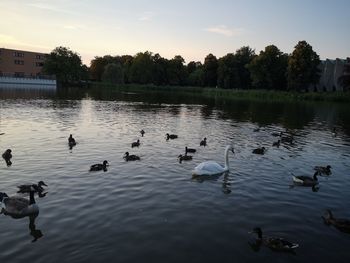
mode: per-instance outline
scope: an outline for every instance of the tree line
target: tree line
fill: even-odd
[[[65,83],[88,79],[92,81],[105,82],[115,84],[142,84],[207,87],[217,87],[225,89],[253,89],[305,91],[310,86],[318,83],[320,76],[319,66],[320,62],[319,56],[306,41],[299,41],[291,54],[282,53],[275,45],[269,45],[257,55],[250,46],[245,46],[220,58],[210,54],[205,57],[204,62],[192,61],[186,65],[184,60],[179,54],[170,60],[147,51],[138,53],[134,56],[129,55],[115,56],[108,55],[101,57],[95,57],[91,62],[89,68],[82,64],[80,56],[76,53],[64,47],[57,47],[47,56],[44,66],[44,72],[50,74],[56,74],[58,80]]]

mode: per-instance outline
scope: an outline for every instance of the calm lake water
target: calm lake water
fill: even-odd
[[[58,92],[0,90],[0,138],[0,152],[11,147],[13,153],[12,166],[8,167],[2,159],[0,167],[0,191],[12,195],[16,194],[16,186],[25,183],[35,183],[42,179],[48,185],[47,194],[44,198],[35,197],[41,211],[36,218],[16,219],[0,214],[0,262],[64,262],[300,262],[350,262],[350,234],[340,232],[332,226],[325,225],[321,217],[326,209],[331,209],[336,217],[350,218],[350,160],[350,108],[343,104],[301,103],[268,103],[199,98],[195,95],[154,93],[145,94],[92,91]],[[300,245],[295,254],[276,252],[264,247],[256,251],[248,244],[255,241],[255,235],[247,233],[259,225],[267,235],[283,237]],[[202,161],[213,160],[224,164],[224,149],[227,144],[234,144],[235,153],[229,156],[231,170],[228,174],[204,180],[192,179],[191,170]],[[291,174],[312,176],[314,165],[332,165],[332,176],[319,178],[319,190],[315,191],[308,187],[293,187]],[[287,130],[295,134],[295,145],[283,144],[278,148],[271,146],[278,139],[270,133]],[[192,161],[178,162],[177,156],[184,153],[185,145],[197,149]],[[89,172],[90,165],[108,160],[110,164],[107,172]],[[122,157],[126,151],[141,156],[141,161],[125,162]],[[68,135],[72,133],[78,144],[71,151],[67,144]],[[267,147],[267,153],[262,156],[252,154],[252,150],[259,146]],[[165,133],[176,133],[179,139],[166,141]],[[133,149],[130,144],[139,138],[141,146]],[[207,136],[207,147],[199,147],[199,142]],[[142,128],[146,132],[144,138],[139,135]],[[333,126],[338,134],[332,137]],[[253,132],[256,127],[261,127],[259,132]]]

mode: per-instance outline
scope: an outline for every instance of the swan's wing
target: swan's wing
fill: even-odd
[[[7,212],[17,212],[21,211],[29,206],[29,200],[21,197],[11,197],[5,199],[4,202],[6,209]]]
[[[222,166],[217,163],[213,161],[208,161],[206,162],[200,163],[200,164],[196,166],[192,173],[196,175],[212,175],[222,173],[226,170],[222,167]]]

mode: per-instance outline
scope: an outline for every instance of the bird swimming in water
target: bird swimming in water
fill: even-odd
[[[200,146],[206,146],[207,144],[207,138],[206,137],[200,142]]]
[[[313,176],[314,177],[306,176],[297,176],[293,175],[293,182],[299,185],[308,186],[314,186],[318,184],[318,180],[317,178],[318,172],[316,171]]]
[[[41,186],[47,186],[43,181],[39,181],[38,184],[31,184],[21,185],[17,186],[19,189],[17,193],[30,193],[28,192],[32,191],[40,193],[44,191],[45,189]]]
[[[339,218],[335,218],[332,213],[331,210],[327,209],[324,216],[322,216],[323,219],[326,225],[332,225],[340,231],[342,232],[349,233],[350,233],[350,220],[346,219]]]
[[[185,155],[188,153],[195,153],[196,151],[196,149],[190,148],[189,149],[186,145],[185,150]]]
[[[186,154],[184,155],[180,154],[178,157],[179,161],[179,163],[182,163],[182,161],[187,161],[192,160],[193,156],[187,155]]]
[[[71,133],[68,139],[68,144],[71,150],[76,144],[76,141],[75,140],[72,136],[72,135]]]
[[[273,142],[272,146],[279,147],[280,145],[281,140],[277,140],[279,141]]]
[[[5,161],[7,165],[7,166],[11,166],[12,164],[11,160],[12,156],[12,151],[11,149],[7,149],[2,155],[2,157]]]
[[[298,248],[300,246],[296,243],[293,243],[282,238],[278,237],[263,237],[261,228],[259,227],[255,227],[251,233],[256,233],[258,236],[256,240],[256,245],[259,246],[264,245],[271,249],[275,251],[286,252],[294,252],[294,249]]]
[[[329,165],[325,166],[316,166],[315,165],[314,170],[318,172],[318,175],[330,175],[332,173],[331,170],[332,167]]]
[[[6,193],[1,193],[0,191],[0,201],[4,210],[5,214],[7,214],[18,218],[34,214],[36,214],[39,212],[39,208],[35,201],[34,196],[34,191],[30,191],[30,198],[29,200],[25,198],[16,196],[9,197]]]
[[[101,171],[99,170],[107,171],[107,167],[109,164],[107,160],[104,160],[102,164],[98,163],[100,164],[95,164],[90,166],[90,171]]]
[[[132,148],[135,147],[139,147],[140,145],[140,143],[139,138],[136,142],[132,142],[131,146]]]
[[[123,158],[127,161],[133,161],[140,160],[140,157],[136,155],[130,155],[129,152],[126,152]]]
[[[173,139],[179,138],[178,137],[178,135],[172,134],[167,133],[166,136],[167,137],[166,140]]]
[[[143,129],[140,131],[142,138],[144,136],[145,132]]]
[[[252,152],[252,153],[257,154],[263,155],[266,151],[265,147],[261,147],[261,148],[254,149]]]

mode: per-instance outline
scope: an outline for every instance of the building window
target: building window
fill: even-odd
[[[44,55],[37,54],[36,57],[36,59],[43,60],[44,59]]]
[[[14,52],[14,57],[24,57],[24,53],[20,52]]]
[[[35,63],[36,67],[43,67],[43,64],[45,63],[41,62],[37,62]]]
[[[17,65],[24,65],[24,61],[22,60],[14,60],[14,63]]]

